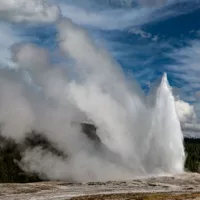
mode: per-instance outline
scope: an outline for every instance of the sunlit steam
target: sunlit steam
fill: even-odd
[[[85,31],[66,19],[59,22],[57,27],[60,52],[72,61],[73,67],[67,63],[65,68],[51,64],[49,51],[30,44],[17,45],[12,48],[13,60],[19,69],[8,71],[1,68],[0,81],[0,119],[2,123],[2,134],[7,137],[11,137],[19,141],[23,140],[26,132],[33,130],[41,132],[47,136],[67,157],[58,156],[39,147],[25,150],[22,154],[21,166],[24,170],[35,172],[50,179],[85,181],[92,180],[96,181],[103,180],[126,179],[153,174],[178,173],[183,172],[184,160],[183,135],[181,131],[180,124],[176,111],[174,98],[165,73],[159,87],[148,96],[144,95],[136,82],[128,82],[120,67],[105,50],[96,47]],[[98,148],[82,131],[78,123],[89,121],[97,127],[97,134],[101,141]],[[24,81],[24,71],[30,75],[31,82]]]

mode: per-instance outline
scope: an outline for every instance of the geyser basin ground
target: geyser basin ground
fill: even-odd
[[[184,174],[175,176],[161,177],[156,177],[145,179],[125,181],[94,182],[80,183],[52,182],[31,183],[27,184],[0,184],[0,200],[31,200],[63,200],[72,199],[76,200],[87,199],[99,199],[97,200],[112,199],[120,200],[129,199],[155,199],[153,200],[162,199],[176,199],[180,200],[185,199],[200,199],[200,174],[190,173],[184,173]]]

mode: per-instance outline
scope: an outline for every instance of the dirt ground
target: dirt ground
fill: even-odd
[[[80,183],[54,182],[28,183],[30,184],[0,184],[0,199],[3,200],[66,200],[68,199],[75,200],[128,200],[132,199],[139,200],[155,200],[174,199],[178,200],[187,199],[191,199],[200,200],[200,174],[190,173],[185,173],[180,175],[174,176],[156,177],[137,179],[138,180],[122,181],[96,182]]]

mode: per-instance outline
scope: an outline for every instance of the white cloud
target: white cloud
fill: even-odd
[[[58,6],[49,4],[46,0],[0,0],[0,20],[3,20],[13,22],[41,22],[47,23],[51,22],[55,22],[59,17],[60,15],[60,11]]]
[[[153,41],[157,41],[158,40],[158,36],[157,35],[153,35],[150,33],[146,32],[141,29],[134,28],[130,30],[129,31],[129,32],[134,34],[137,35],[138,35],[143,38],[150,39]]]
[[[186,137],[199,138],[200,136],[200,124],[198,123],[186,123],[182,124],[182,129],[184,133],[184,134]]]
[[[191,105],[188,103],[181,100],[176,100],[175,102],[177,113],[179,118],[182,123],[194,121],[192,120],[196,120],[196,115],[193,105]]]

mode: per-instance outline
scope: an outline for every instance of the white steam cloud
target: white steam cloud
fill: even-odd
[[[85,181],[91,180],[95,181],[103,180],[126,179],[152,174],[175,173],[182,173],[184,165],[184,157],[183,138],[172,92],[165,74],[159,86],[149,97],[145,96],[137,84],[128,82],[122,72],[120,67],[105,50],[96,47],[91,39],[85,31],[68,20],[63,18],[57,26],[58,32],[59,50],[68,58],[72,60],[73,67],[69,66],[61,67],[50,62],[50,53],[46,50],[31,44],[24,44],[16,45],[12,48],[13,60],[17,66],[18,70],[9,70],[1,69],[0,78],[0,120],[2,124],[2,134],[20,141],[25,137],[25,133],[33,129],[43,133],[61,150],[66,154],[67,158],[56,156],[38,147],[23,152],[22,165],[25,170],[39,173],[51,179]],[[84,134],[77,122],[92,121],[97,127],[97,134],[102,142],[100,149]],[[24,72],[28,73],[31,78],[31,83],[24,80]]]

